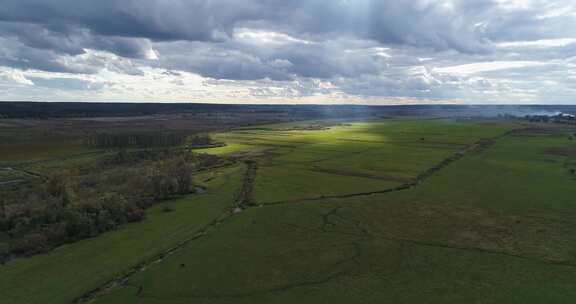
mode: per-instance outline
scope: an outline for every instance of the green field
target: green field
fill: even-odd
[[[575,130],[557,126],[541,126],[507,122],[438,120],[383,120],[366,122],[313,122],[282,124],[239,129],[214,135],[225,147],[199,150],[243,161],[254,161],[257,167],[251,188],[252,202],[237,214],[231,213],[245,173],[245,166],[239,165],[204,173],[195,180],[205,182],[208,192],[164,203],[148,210],[146,220],[96,238],[64,246],[45,255],[15,260],[0,268],[0,295],[5,303],[66,303],[126,272],[139,263],[145,266],[111,288],[103,288],[93,303],[476,303],[573,303],[576,298],[576,178],[570,170],[576,162],[576,142],[568,138]],[[218,217],[220,222],[160,261],[153,258],[195,235]],[[167,213],[162,211],[162,204],[170,204],[176,211]]]
[[[326,130],[291,130],[291,125],[286,124],[274,126],[262,127],[257,130],[242,130],[217,135],[218,139],[230,145],[227,153],[251,154],[245,150],[249,146],[260,161],[260,166],[254,187],[256,203],[264,204],[274,202],[343,195],[364,192],[379,191],[395,187],[414,179],[423,171],[470,144],[482,138],[493,137],[508,130],[511,126],[487,124],[464,124],[448,121],[408,121],[370,122],[337,124]],[[223,148],[218,148],[214,153],[221,153]]]
[[[165,202],[148,210],[146,220],[140,223],[129,224],[120,230],[104,234],[96,238],[82,241],[61,247],[47,254],[14,261],[0,268],[0,296],[4,303],[66,303],[121,274],[140,263],[152,258],[163,252],[192,237],[214,220],[229,212],[233,205],[234,197],[241,183],[241,166],[210,173],[212,178],[204,185],[209,189],[206,193],[191,196],[172,201]],[[167,204],[175,211],[169,213],[162,211]],[[198,176],[200,182],[203,176]]]

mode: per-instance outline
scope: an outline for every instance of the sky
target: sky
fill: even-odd
[[[76,0],[0,0],[0,100],[178,102],[336,104],[417,104],[423,103],[506,104],[576,104],[576,1],[572,0],[119,0],[80,1]]]

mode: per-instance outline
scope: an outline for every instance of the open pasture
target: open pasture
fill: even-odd
[[[376,192],[396,187],[414,180],[423,171],[481,139],[492,138],[509,130],[512,126],[483,123],[465,123],[448,120],[392,120],[388,121],[353,122],[335,122],[331,124],[310,122],[305,123],[273,125],[250,129],[243,129],[214,135],[218,140],[227,143],[229,147],[215,149],[215,153],[246,154],[249,148],[259,152],[259,167],[254,190],[256,203],[261,204],[353,194],[359,192]],[[209,149],[204,151],[211,154]]]
[[[246,128],[215,134],[215,138],[227,146],[198,151],[217,154],[253,164],[253,172],[242,165],[204,172],[196,176],[195,181],[207,187],[206,193],[163,203],[147,211],[147,219],[95,238],[64,246],[45,255],[15,260],[0,269],[0,295],[10,303],[65,303],[86,294],[93,303],[223,303],[570,303],[576,300],[576,227],[574,166],[576,162],[574,130],[569,128],[504,122],[437,120],[392,120],[359,122],[295,123]],[[145,261],[140,270],[111,285],[103,284]],[[185,243],[176,252],[170,249],[200,232],[202,236]],[[172,253],[159,260],[149,259],[168,250]],[[242,205],[241,193],[250,197],[249,204]],[[86,293],[100,286],[98,294]],[[164,205],[174,210],[166,213]],[[62,262],[69,266],[62,271]]]
[[[523,126],[512,132],[507,124],[474,133],[475,124],[458,126],[464,129],[471,126],[472,137],[435,135],[444,142],[468,145],[481,138],[495,138],[490,144],[478,149],[467,150],[463,157],[451,163],[411,188],[380,194],[362,195],[364,184],[344,189],[340,183],[331,189],[319,188],[314,175],[301,184],[300,194],[311,195],[313,189],[343,193],[356,190],[359,195],[282,202],[278,204],[249,208],[231,219],[212,234],[187,247],[166,261],[133,276],[124,286],[102,296],[95,303],[187,303],[194,301],[205,303],[555,303],[568,303],[576,300],[573,277],[576,273],[576,242],[575,181],[566,166],[574,156],[550,152],[571,150],[575,145],[568,137],[574,131],[558,129],[545,136],[527,136]],[[300,156],[298,150],[285,150],[276,157],[261,160],[256,180],[265,176],[282,180],[288,188],[298,184],[289,174],[305,174],[308,162],[314,161],[313,148],[329,146],[335,142],[306,143],[307,154]],[[440,129],[443,122],[424,122],[417,136],[432,136],[424,130]],[[269,190],[269,199],[289,196],[279,189]],[[257,197],[263,197],[264,181],[255,184]],[[290,161],[299,168],[287,173],[283,161]],[[319,157],[330,155],[329,149],[318,148]],[[381,138],[390,146],[392,136]],[[398,162],[410,161],[397,154]],[[299,141],[307,141],[298,131]],[[352,152],[360,147],[348,146]]]

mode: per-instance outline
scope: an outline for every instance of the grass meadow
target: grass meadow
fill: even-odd
[[[168,201],[147,210],[146,219],[139,223],[129,224],[119,230],[103,234],[98,237],[63,246],[46,254],[16,260],[0,267],[0,297],[3,303],[68,303],[81,295],[123,273],[135,266],[161,253],[194,236],[202,229],[220,216],[233,206],[234,197],[241,184],[242,168],[238,166],[211,173],[209,181],[204,184],[208,190],[205,194],[193,195],[172,201]],[[170,206],[173,212],[165,212],[165,206]],[[198,180],[202,181],[202,176],[198,176]]]
[[[196,179],[205,182],[207,193],[164,203],[147,211],[146,220],[96,238],[65,246],[44,255],[14,261],[0,268],[0,297],[7,303],[66,303],[116,276],[189,238],[222,214],[229,215],[199,238],[188,243],[162,260],[147,266],[96,297],[93,303],[170,303],[456,303],[570,303],[576,301],[576,179],[570,170],[576,160],[576,142],[569,139],[574,130],[563,127],[537,126],[507,122],[438,120],[385,120],[362,122],[314,122],[281,124],[239,129],[212,135],[227,146],[197,151],[257,162],[256,176],[251,186],[252,204],[237,214],[229,213],[241,186],[245,168],[241,165],[206,174]],[[162,212],[163,204],[169,204],[175,211]],[[436,167],[440,168],[422,178],[423,172]]]

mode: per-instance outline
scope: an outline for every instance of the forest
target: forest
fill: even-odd
[[[152,151],[148,150],[133,151],[119,150],[93,163],[56,170],[43,178],[34,182],[14,185],[4,190],[1,201],[0,216],[0,232],[9,236],[8,246],[4,245],[0,250],[0,260],[6,260],[12,255],[28,255],[47,251],[55,246],[94,236],[128,222],[141,221],[144,217],[144,210],[158,202],[194,192],[194,172],[217,165],[223,161],[219,157],[173,150]]]
[[[123,133],[119,134],[105,133],[99,133],[89,136],[84,140],[86,145],[91,148],[104,149],[148,148],[176,147],[187,144],[191,147],[199,147],[208,146],[214,143],[211,137],[207,134],[202,134],[190,136],[186,133],[166,132],[147,132],[145,133]]]

